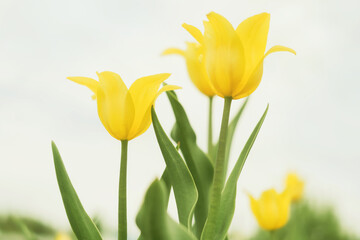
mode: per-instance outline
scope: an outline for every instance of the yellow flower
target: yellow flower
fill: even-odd
[[[57,233],[59,234],[56,234],[55,240],[71,240],[70,236],[67,235],[62,233]]]
[[[208,75],[206,71],[203,51],[203,47],[197,43],[191,43],[187,42],[187,47],[185,51],[177,48],[169,48],[163,52],[164,55],[173,54],[178,54],[184,57],[186,62],[187,69],[191,80],[198,89],[200,91],[204,94],[210,97],[216,95],[214,90],[209,79]],[[186,25],[183,26],[186,28]]]
[[[295,173],[291,173],[287,175],[286,182],[286,186],[285,190],[290,196],[292,200],[292,201],[296,201],[300,199],[302,197],[304,189],[304,183]]]
[[[261,196],[259,200],[255,200],[251,195],[249,195],[251,206],[252,211],[256,218],[260,226],[264,229],[269,230],[273,230],[278,229],[284,226],[287,222],[289,218],[290,202],[291,204],[290,197],[285,193],[278,194],[274,189],[269,189],[271,190],[264,191]]]
[[[265,53],[270,20],[270,14],[266,13],[259,14],[251,17],[242,22],[235,30],[231,24],[222,16],[212,11],[207,17],[209,21],[204,21],[205,32],[203,36],[199,30],[192,26],[187,29],[204,48],[204,55],[206,68],[211,83],[218,96],[223,97],[231,97],[234,99],[238,99],[249,96],[260,84],[263,72],[263,62],[266,56],[272,53],[280,51],[287,51],[296,54],[294,50],[281,46],[275,46],[271,48]]]
[[[129,89],[126,86],[118,74],[108,71],[104,72],[98,73],[99,81],[85,77],[68,77],[68,79],[89,88],[94,94],[93,99],[97,98],[97,106],[99,118],[106,129],[113,137],[119,140],[130,140],[140,135],[146,131],[151,124],[151,108],[158,96],[163,92],[178,89],[181,87],[170,85],[166,85],[158,91],[159,88],[162,82],[166,80],[171,75],[166,73],[143,77],[136,80]]]

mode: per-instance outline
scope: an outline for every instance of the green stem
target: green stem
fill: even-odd
[[[277,239],[275,234],[275,230],[271,230],[270,232],[269,230],[270,235],[270,239],[272,240],[276,240]]]
[[[208,155],[211,156],[213,146],[212,129],[212,115],[213,97],[209,97],[209,108],[208,125]]]
[[[127,200],[126,196],[127,192],[126,188],[127,182],[126,184],[127,172],[127,156],[128,144],[128,140],[122,140],[121,143],[121,160],[120,167],[119,188],[119,192],[118,213],[118,240],[127,240]]]
[[[217,222],[216,223],[219,210],[221,199],[221,195],[225,179],[225,172],[224,168],[225,162],[225,156],[226,142],[228,129],[230,110],[232,99],[231,97],[225,97],[224,102],[224,106],[221,127],[220,133],[219,140],[218,150],[215,163],[214,175],[212,189],[210,197],[210,202],[209,213],[206,225],[206,229],[204,235],[204,239],[214,239],[215,237],[214,232],[216,228]]]

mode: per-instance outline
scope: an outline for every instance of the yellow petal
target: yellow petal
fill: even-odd
[[[162,93],[168,91],[182,89],[181,87],[174,85],[166,85],[160,89],[156,95],[153,101],[153,104],[155,104],[155,102],[158,96]]]
[[[269,29],[270,21],[270,14],[266,13],[262,13],[251,17],[245,20],[238,26],[236,30],[241,40],[244,47],[245,54],[246,60],[246,72],[249,73],[253,70],[264,55],[266,47],[268,33]]]
[[[260,225],[265,229],[271,230],[274,229],[278,221],[279,217],[279,207],[277,203],[277,194],[275,190],[271,189],[264,192],[263,192],[259,200],[259,205],[260,211],[259,209],[260,215],[262,220]]]
[[[287,194],[289,193],[284,192],[284,193],[278,195],[277,202],[278,200],[279,212],[279,217],[275,226],[275,229],[281,228],[282,227],[287,223],[289,219],[289,214],[290,208],[291,196]]]
[[[183,28],[187,30],[201,45],[203,42],[203,36],[200,30],[197,28],[191,25],[185,23],[181,26],[183,26]]]
[[[286,187],[285,191],[289,194],[292,200],[292,201],[296,201],[300,199],[302,197],[304,188],[304,182],[294,173],[290,173],[287,175],[286,182]]]
[[[207,15],[209,22],[204,22],[205,32],[204,38],[206,66],[210,80],[217,94],[222,97],[233,96],[233,91],[241,80],[244,72],[245,62],[244,52],[242,44],[238,35],[231,24],[222,16],[213,12]]]
[[[204,58],[202,48],[199,44],[193,43],[187,43],[187,48],[185,52],[185,56],[187,68],[190,78],[196,87],[204,94],[210,97],[214,96],[215,94],[206,70]]]
[[[149,105],[147,110],[142,118],[142,120],[136,129],[136,131],[134,128],[134,130],[129,137],[129,141],[130,140],[142,134],[148,129],[151,124],[151,108],[155,102],[158,96],[163,92],[173,90],[179,89],[182,88],[177,86],[171,85],[166,85],[158,92],[157,93],[154,98],[151,105]]]
[[[179,54],[178,55],[184,56],[184,51],[180,49],[176,48],[169,48],[167,49],[161,53],[163,54],[161,55]]]
[[[250,94],[254,92],[259,85],[260,84],[263,72],[263,62],[265,58],[266,57],[270,54],[276,52],[283,51],[287,51],[296,54],[296,52],[292,49],[287,47],[281,46],[275,46],[270,49],[267,52],[262,58],[250,75],[248,79],[244,79],[245,82],[246,80],[246,84],[241,88],[236,89],[236,94],[234,98],[234,99],[238,99],[249,96]]]
[[[133,101],[135,110],[135,114],[133,122],[129,136],[134,136],[139,130],[141,124],[147,111],[151,106],[160,86],[160,84],[168,78],[171,74],[165,73],[161,74],[158,74],[140,78],[135,81],[130,88],[129,91]]]
[[[74,82],[87,87],[95,94],[91,97],[94,99],[96,98],[96,94],[98,85],[99,84],[98,81],[95,80],[91,78],[85,77],[68,77],[66,78]]]
[[[97,93],[98,99],[98,111],[99,117],[101,121],[109,133],[115,138],[119,140],[127,140],[129,131],[132,125],[134,117],[134,104],[126,86],[118,74],[111,72],[103,72],[98,74],[99,78],[99,85]]]
[[[258,222],[262,221],[261,220],[260,218],[259,207],[258,201],[253,198],[250,194],[248,194],[249,200],[250,198],[250,203],[251,209]]]

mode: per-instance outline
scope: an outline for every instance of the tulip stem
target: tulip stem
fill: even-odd
[[[127,240],[127,200],[126,196],[127,192],[126,188],[127,182],[126,184],[127,172],[127,156],[128,144],[128,140],[122,140],[121,143],[121,161],[120,166],[119,187],[119,192],[118,213],[118,240]]]
[[[209,105],[208,128],[208,154],[210,157],[213,150],[213,146],[212,129],[212,115],[213,101],[213,97],[209,97]]]
[[[216,238],[214,232],[217,226],[217,221],[221,199],[221,195],[223,187],[225,180],[225,169],[224,171],[225,163],[225,155],[227,135],[228,129],[230,110],[232,99],[231,97],[224,97],[224,106],[221,127],[219,139],[219,143],[217,153],[215,164],[213,182],[212,189],[210,197],[210,204],[208,217],[204,231],[202,238],[207,240]]]
[[[276,237],[275,230],[271,230],[270,232],[269,230],[270,235],[270,239],[272,240],[276,240],[277,238]]]

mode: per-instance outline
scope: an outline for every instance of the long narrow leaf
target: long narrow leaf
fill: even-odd
[[[175,222],[166,212],[167,205],[166,194],[166,187],[165,183],[161,180],[155,180],[150,186],[146,193],[144,201],[142,206],[136,218],[136,222],[141,232],[140,240],[196,240],[196,237],[184,226]]]
[[[165,133],[161,126],[156,114],[154,108],[152,108],[152,118],[154,130],[163,156],[166,163],[166,170],[172,186],[174,191],[175,198],[178,210],[179,220],[182,224],[190,229],[191,228],[192,218],[195,206],[198,199],[198,195],[194,181],[189,170],[181,156]]]
[[[265,119],[269,107],[268,105],[265,111],[251,134],[244,147],[230,175],[227,181],[224,189],[222,193],[220,207],[220,212],[218,220],[216,235],[215,239],[223,240],[225,238],[233,217],[235,209],[236,191],[237,186],[237,182],[245,162]]]
[[[193,177],[199,193],[199,198],[195,210],[195,228],[197,236],[200,236],[208,214],[209,202],[209,193],[212,182],[213,174],[213,166],[207,155],[199,148],[196,142],[196,136],[194,131],[191,126],[185,111],[178,99],[174,91],[168,91],[167,95],[170,101],[176,119],[176,123],[174,127],[171,135],[174,140],[180,144],[180,149],[183,155],[187,165]]]
[[[168,207],[169,196],[170,198],[171,186],[170,177],[169,173],[170,174],[168,169],[166,167],[165,169],[160,179],[160,180],[164,182],[166,186],[166,204]]]
[[[84,209],[70,180],[58,150],[54,142],[52,142],[52,148],[55,167],[57,179],[59,187],[65,208],[72,229],[76,236],[80,240],[101,240],[102,238],[96,226],[88,215]]]

